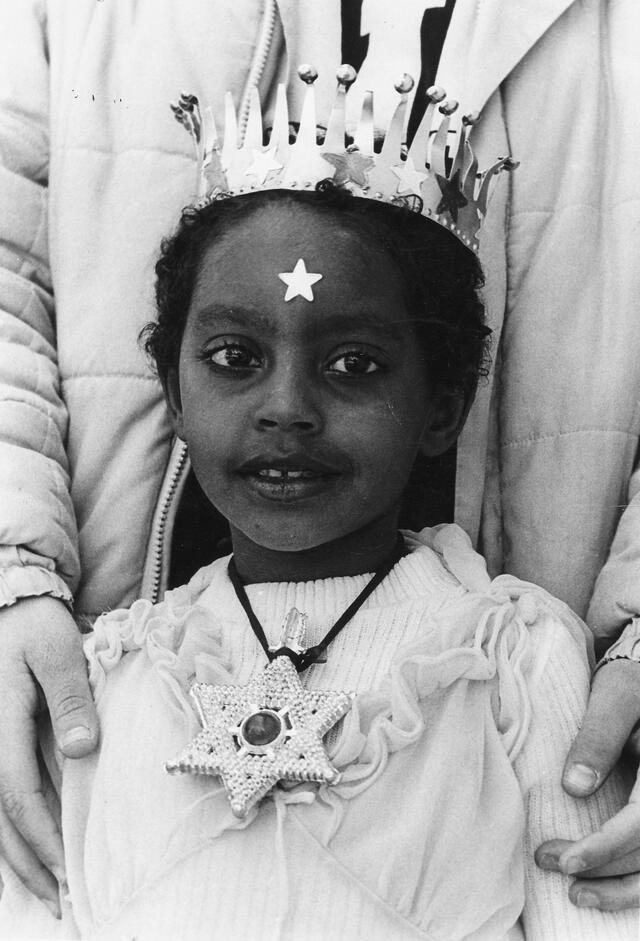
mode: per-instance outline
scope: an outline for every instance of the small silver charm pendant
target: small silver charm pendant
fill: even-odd
[[[354,695],[338,691],[304,689],[291,658],[284,653],[277,656],[245,686],[213,686],[197,683],[191,688],[203,728],[176,760],[165,763],[169,773],[186,772],[221,776],[234,815],[242,817],[280,781],[337,783],[339,774],[329,761],[321,739],[351,707]],[[287,647],[296,653],[303,652],[305,617],[293,608],[285,618],[280,649]]]

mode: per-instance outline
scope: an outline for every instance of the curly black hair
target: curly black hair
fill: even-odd
[[[338,219],[381,247],[399,269],[404,287],[406,305],[419,340],[430,380],[441,388],[462,392],[466,398],[473,395],[479,377],[487,372],[489,331],[484,322],[484,309],[479,293],[484,283],[481,268],[474,254],[444,228],[407,205],[395,205],[357,197],[325,180],[313,190],[298,191],[282,190],[260,191],[231,198],[215,199],[200,206],[185,208],[175,234],[162,241],[160,256],[155,267],[158,318],[143,329],[140,340],[164,382],[170,369],[177,368],[182,338],[200,266],[207,248],[235,222],[246,218],[259,209],[275,203],[292,207],[305,206]]]

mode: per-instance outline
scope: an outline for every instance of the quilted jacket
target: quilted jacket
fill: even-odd
[[[330,76],[340,59],[339,0],[233,0],[107,0],[0,0],[0,545],[0,603],[40,592],[75,598],[76,611],[91,615],[161,590],[164,579],[161,552],[186,462],[181,452],[170,462],[171,433],[159,386],[136,343],[139,330],[153,315],[153,265],[160,238],[170,230],[196,186],[188,136],[174,123],[166,104],[184,89],[219,107],[228,88],[240,104],[255,83],[267,99],[300,61],[311,61],[320,69],[318,92],[326,108],[332,91]],[[490,566],[540,583],[584,613],[613,538],[635,458],[640,421],[640,320],[637,309],[640,249],[640,125],[633,114],[640,93],[636,51],[638,16],[634,0],[542,0],[525,6],[504,0],[457,0],[442,56],[437,80],[469,110],[483,110],[474,137],[482,164],[507,151],[522,162],[496,196],[482,248],[489,319],[495,331],[493,374],[481,387],[458,452],[456,517],[487,554]],[[619,625],[602,614],[593,628],[613,632]],[[616,599],[600,598],[597,611],[609,611]]]

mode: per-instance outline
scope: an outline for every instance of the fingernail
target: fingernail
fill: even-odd
[[[62,735],[60,741],[60,745],[62,749],[67,748],[76,744],[83,744],[93,740],[93,733],[88,727],[82,726],[78,726],[69,730]]]
[[[566,859],[561,869],[567,874],[570,875],[581,872],[587,868],[587,865],[581,857],[577,856],[573,856]]]
[[[564,778],[565,784],[574,790],[581,793],[590,793],[598,783],[599,777],[598,773],[593,769],[583,764],[573,764],[566,773]]]
[[[541,868],[554,870],[558,872],[559,868],[558,857],[550,854],[544,854],[539,857],[538,864]]]
[[[47,908],[50,912],[53,917],[57,920],[61,920],[62,916],[61,909],[59,903],[49,899],[42,899],[43,903]]]
[[[580,907],[595,907],[600,904],[600,900],[596,894],[588,890],[580,890],[576,896],[575,904]]]

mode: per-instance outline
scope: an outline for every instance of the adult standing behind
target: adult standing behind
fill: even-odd
[[[351,22],[356,4],[235,1],[195,0],[179,6],[170,0],[88,3],[84,0],[0,0],[0,56],[1,322],[0,603],[11,606],[0,617],[0,754],[0,837],[3,853],[29,886],[55,906],[63,865],[59,836],[45,803],[34,758],[39,681],[46,698],[59,744],[72,758],[93,748],[98,732],[69,601],[82,618],[133,601],[154,564],[144,565],[157,499],[174,485],[163,480],[170,449],[170,428],[158,389],[136,345],[138,330],[150,318],[153,251],[193,185],[193,160],[168,119],[166,105],[181,88],[218,102],[227,88],[242,103],[256,83],[266,98],[286,71],[307,60],[318,66],[318,95],[332,93],[331,70],[340,57],[341,19]],[[640,83],[631,44],[638,18],[631,0],[549,0],[523,12],[502,0],[410,3],[388,23],[380,3],[362,3],[364,75],[372,69],[377,83],[387,79],[373,66],[382,35],[391,47],[413,54],[425,79],[430,16],[446,31],[436,80],[463,101],[465,111],[483,110],[473,138],[481,160],[501,149],[524,158],[488,232],[486,303],[496,339],[497,376],[480,390],[457,460],[456,518],[480,543],[493,568],[536,580],[583,613],[615,529],[617,512],[636,451],[639,421],[635,404],[640,326],[632,303],[634,259],[638,257],[638,179],[629,164],[637,133],[630,111]],[[633,691],[640,687],[640,667],[627,661],[609,664],[599,674],[587,729],[596,737],[578,743],[578,765],[612,765],[640,711]],[[628,855],[617,871],[639,869],[640,817],[632,805],[623,824],[624,838],[592,837],[599,854]],[[638,881],[593,883],[603,906],[637,901]],[[583,769],[583,792],[598,785]],[[420,27],[423,43],[408,40]]]

